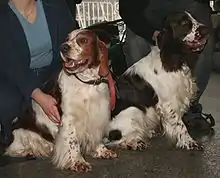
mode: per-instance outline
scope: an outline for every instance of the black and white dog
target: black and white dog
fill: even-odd
[[[147,145],[147,141],[153,134],[158,126],[162,126],[164,132],[170,139],[176,143],[176,147],[189,150],[194,149],[202,149],[199,145],[189,134],[186,127],[182,121],[182,117],[189,107],[197,90],[196,84],[192,75],[192,70],[197,61],[199,54],[202,50],[207,42],[208,30],[204,25],[199,22],[187,11],[182,13],[175,13],[167,18],[164,29],[158,38],[158,46],[152,47],[152,51],[145,57],[131,67],[121,76],[116,80],[117,96],[116,108],[113,114],[113,119],[108,132],[110,145],[116,145],[123,148],[135,149],[141,149]]]
[[[116,153],[106,148],[102,142],[102,139],[109,125],[111,113],[110,104],[109,81],[112,79],[108,71],[108,55],[106,45],[99,39],[95,33],[90,30],[81,29],[73,31],[69,34],[67,39],[61,46],[61,56],[63,60],[63,68],[59,75],[58,80],[50,81],[44,89],[45,93],[52,95],[56,99],[62,115],[62,125],[59,127],[49,119],[40,106],[34,100],[31,105],[22,115],[15,124],[16,126],[13,132],[14,136],[14,142],[7,148],[6,153],[11,156],[24,156],[31,155],[39,157],[52,156],[52,161],[58,168],[71,170],[79,172],[85,172],[91,170],[91,166],[83,157],[84,154],[89,154],[96,158],[113,158],[117,157]]]

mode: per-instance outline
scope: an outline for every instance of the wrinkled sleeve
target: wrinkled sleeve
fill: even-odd
[[[33,90],[39,87],[40,87],[40,82],[34,71],[29,68],[29,64],[24,62],[25,63],[19,63],[22,59],[26,57],[27,56],[16,56],[14,52],[13,51],[14,48],[11,43],[10,36],[8,35],[7,37],[7,33],[1,32],[0,37],[0,42],[1,40],[0,47],[0,52],[1,56],[0,61],[0,71],[1,75],[3,75],[11,82],[15,84],[26,99],[29,99]]]

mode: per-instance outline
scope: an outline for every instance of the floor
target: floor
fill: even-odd
[[[71,172],[58,170],[51,165],[49,160],[41,160],[27,161],[15,160],[4,157],[0,157],[0,178],[74,178],[148,178],[219,178],[220,176],[220,121],[219,119],[220,115],[220,92],[220,75],[216,74],[213,74],[208,87],[202,99],[202,103],[206,112],[211,113],[216,118],[215,135],[211,134],[197,138],[204,144],[204,152],[192,152],[177,150],[171,145],[167,141],[165,138],[155,138],[148,150],[143,152],[125,151],[121,151],[119,159],[111,160],[97,160],[89,159],[93,166],[93,172],[77,174]]]

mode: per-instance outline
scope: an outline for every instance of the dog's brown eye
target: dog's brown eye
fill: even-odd
[[[84,38],[82,38],[79,40],[80,44],[84,44],[88,43],[88,39]]]

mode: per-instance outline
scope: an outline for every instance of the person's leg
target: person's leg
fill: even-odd
[[[6,146],[10,145],[11,144],[13,140],[12,129],[12,121],[22,112],[24,101],[22,96],[16,86],[10,84],[4,80],[0,80],[0,99],[1,97],[0,104],[0,115],[1,113],[0,120],[1,127],[0,134],[0,144]]]
[[[197,64],[193,73],[196,79],[197,87],[198,85],[198,90],[196,98],[191,107],[189,111],[185,116],[183,120],[188,128],[189,129],[195,129],[203,131],[208,131],[213,127],[215,123],[214,119],[211,114],[206,114],[202,113],[202,106],[199,102],[200,98],[205,90],[207,86],[212,69],[214,50],[214,40],[213,35],[210,35],[209,40],[206,46],[200,56]]]
[[[130,67],[131,66],[142,58],[146,56],[150,51],[151,50],[150,45],[146,40],[139,36],[135,34],[128,28],[126,30],[126,36],[125,43],[123,47],[123,50],[125,55],[125,59],[128,67]]]
[[[213,63],[214,47],[214,39],[212,34],[210,34],[210,36],[208,40],[208,42],[205,47],[199,58],[199,59],[193,73],[196,78],[196,82],[199,90],[197,95],[197,99],[198,101],[205,90],[209,80],[210,74],[212,70]]]
[[[190,4],[188,9],[195,17],[198,20],[205,25],[209,27],[210,31],[208,42],[200,55],[199,59],[193,73],[196,78],[196,82],[199,89],[198,95],[197,96],[198,101],[199,99],[205,90],[209,80],[210,74],[212,70],[213,65],[214,47],[214,33],[213,26],[211,18],[211,12],[209,8],[206,4],[202,3],[195,2],[191,4]]]
[[[209,130],[212,125],[211,123],[206,121],[209,119],[213,122],[214,122],[214,120],[211,115],[210,115],[202,114],[202,106],[199,102],[200,98],[207,87],[210,75],[213,66],[214,48],[214,35],[212,26],[211,15],[209,8],[201,3],[195,2],[190,5],[188,9],[199,21],[210,28],[210,33],[208,41],[204,49],[201,54],[193,72],[193,76],[194,75],[196,79],[196,83],[198,87],[198,91],[197,94],[196,99],[192,104],[192,106],[189,111],[184,118],[183,118],[185,122],[189,129],[194,128],[196,128],[200,130]]]

